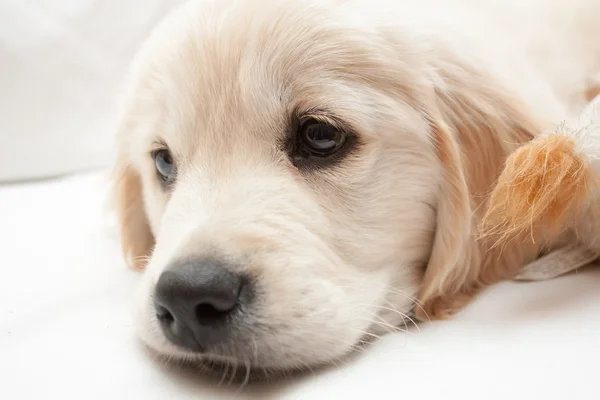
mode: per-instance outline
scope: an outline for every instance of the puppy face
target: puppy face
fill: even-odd
[[[146,344],[163,355],[276,369],[299,368],[340,358],[363,340],[404,325],[422,285],[434,240],[441,240],[445,245],[469,234],[463,225],[470,224],[464,177],[453,182],[452,212],[468,221],[453,223],[451,239],[436,229],[440,218],[439,205],[446,179],[439,149],[447,149],[428,110],[434,98],[428,71],[430,68],[418,47],[384,31],[370,31],[351,9],[332,2],[301,4],[289,1],[192,3],[170,16],[148,41],[134,67],[120,134],[119,179],[116,183],[125,253],[133,263],[148,259],[136,304],[140,333]],[[445,152],[445,163],[454,156]]]

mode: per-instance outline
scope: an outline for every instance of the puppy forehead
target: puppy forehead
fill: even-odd
[[[368,78],[359,72],[358,55],[362,50],[347,37],[347,31],[325,16],[331,10],[323,4],[330,2],[312,2],[303,6],[291,1],[248,2],[200,3],[190,10],[182,9],[182,15],[173,17],[155,34],[146,49],[143,63],[147,95],[161,112],[155,116],[158,125],[155,129],[166,141],[184,144],[189,147],[202,138],[222,142],[235,142],[260,139],[272,143],[273,137],[279,137],[288,125],[293,111],[305,111],[325,106],[341,114],[357,115],[355,107],[359,90],[354,90]]]

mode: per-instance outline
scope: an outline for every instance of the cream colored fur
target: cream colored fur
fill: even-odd
[[[500,172],[506,154],[537,133],[578,112],[585,100],[583,85],[600,70],[600,2],[593,0],[407,0],[379,1],[218,0],[192,2],[170,15],[148,40],[133,66],[120,129],[116,189],[124,252],[131,265],[144,270],[136,314],[142,338],[152,348],[165,355],[186,359],[199,358],[277,369],[327,363],[349,353],[361,340],[404,326],[412,309],[420,319],[445,317],[462,308],[482,287],[512,276],[526,262],[536,257],[539,250],[532,242],[518,242],[500,250],[476,239],[476,229],[489,190]],[[166,264],[178,258],[222,253],[242,264],[243,272],[255,277],[261,293],[244,325],[236,328],[231,340],[203,356],[190,355],[168,343],[156,325],[151,299],[153,287]],[[359,138],[359,150],[333,167],[315,171],[297,171],[280,146],[292,112],[308,113],[324,108],[352,127]],[[161,191],[150,154],[156,141],[168,143],[180,172],[172,192]]]

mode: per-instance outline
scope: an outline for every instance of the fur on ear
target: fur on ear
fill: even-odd
[[[118,161],[113,180],[114,178],[114,203],[119,222],[122,253],[129,267],[135,270],[143,270],[155,244],[155,239],[153,235],[147,218],[143,201],[141,179],[138,173],[126,162],[122,158]]]
[[[457,67],[438,70],[454,71],[454,75],[443,77],[444,87],[436,90],[436,108],[429,117],[443,175],[437,207],[437,226],[429,262],[426,268],[418,299],[422,307],[415,308],[418,319],[440,319],[451,315],[462,308],[485,286],[503,280],[512,278],[524,264],[537,256],[538,249],[529,238],[513,243],[501,248],[495,248],[489,240],[478,240],[477,225],[484,212],[488,196],[502,170],[506,157],[514,148],[532,139],[535,134],[541,131],[543,125],[523,112],[526,108],[492,86],[491,81],[464,67]]]

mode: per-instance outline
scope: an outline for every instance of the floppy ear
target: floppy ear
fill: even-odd
[[[487,198],[502,169],[507,155],[514,149],[540,132],[543,125],[521,111],[527,109],[491,85],[491,79],[485,79],[466,69],[455,69],[455,75],[443,77],[446,84],[442,89],[436,89],[435,105],[429,115],[434,139],[443,175],[437,207],[437,226],[430,258],[424,276],[419,298],[422,306],[415,309],[418,318],[444,318],[461,309],[485,286],[514,276],[526,259],[537,256],[537,248],[529,238],[498,248],[490,240],[478,240],[477,229],[479,220],[483,214]]]
[[[474,250],[472,211],[470,196],[464,172],[464,167],[459,147],[450,130],[442,121],[437,121],[433,127],[434,140],[443,174],[437,208],[436,230],[429,261],[423,279],[419,296],[420,306],[415,309],[418,318],[439,318],[452,313],[452,308],[460,308],[463,302],[456,297],[470,297],[474,288],[468,287],[478,273],[478,264],[475,258],[477,254]]]
[[[142,193],[142,185],[140,175],[125,160],[123,156],[120,156],[115,170],[114,183],[114,201],[119,223],[121,242],[121,246],[124,257],[129,267],[136,270],[141,270],[145,267],[147,258],[151,253],[155,243],[155,240],[149,225],[145,210]]]

